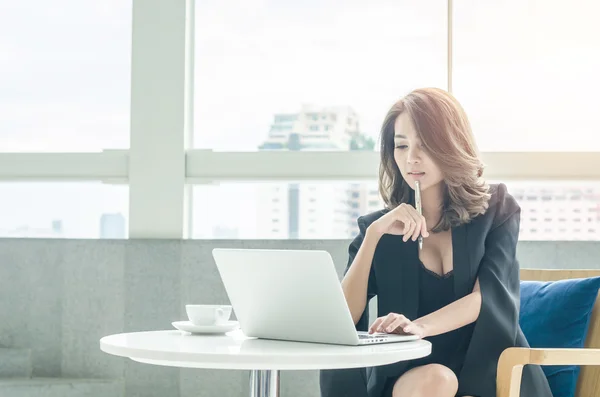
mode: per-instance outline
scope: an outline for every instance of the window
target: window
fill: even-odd
[[[78,238],[128,238],[128,188],[124,186],[114,186],[97,183],[24,183],[0,183],[0,237]]]
[[[239,239],[351,238],[358,232],[356,220],[359,216],[384,208],[380,198],[375,199],[376,183],[318,182],[307,181],[299,183],[267,182],[255,183],[222,183],[218,185],[199,185],[194,187],[193,238],[225,238],[218,234],[224,230],[234,230]],[[520,240],[574,240],[570,229],[575,224],[585,226],[577,239],[600,240],[598,233],[592,233],[587,230],[600,228],[600,219],[584,223],[575,221],[581,216],[569,211],[559,213],[560,206],[569,209],[573,204],[567,200],[562,202],[536,200],[521,202],[521,224],[524,228],[520,235]],[[599,206],[600,202],[600,184],[584,181],[562,182],[542,181],[507,181],[509,192],[520,191],[530,196],[540,196],[542,189],[550,189],[553,194],[562,194],[572,188],[589,188],[594,189],[587,201],[580,202],[582,208]],[[546,214],[541,218],[530,214],[541,208],[552,208],[553,212]],[[316,234],[310,236],[308,228],[310,218],[315,221]],[[271,229],[272,222],[264,221],[278,219],[278,233],[273,233]],[[560,222],[565,227],[549,229],[549,225]],[[273,204],[273,195],[277,195],[281,202]],[[280,208],[282,212],[276,213],[274,208]],[[542,219],[545,224],[537,226]]]
[[[572,209],[575,196],[580,198],[577,202],[578,207],[587,212],[586,208],[596,208],[600,203],[600,183],[583,181],[518,181],[510,181],[506,183],[509,193],[518,192],[527,196],[527,200],[518,202],[521,207],[521,223],[537,221],[537,217],[530,217],[529,215],[537,212],[543,208],[545,213],[543,221],[549,223],[558,222],[572,227],[574,224],[581,225],[582,219],[579,212]],[[562,226],[560,229],[541,235],[537,228],[524,229],[520,235],[520,240],[591,240],[600,240],[599,234],[586,230],[580,230],[580,235],[574,236]],[[569,198],[562,201],[550,200],[552,201],[536,200],[546,194],[554,196],[565,196]],[[583,200],[580,196],[568,194],[574,191],[583,191],[583,189],[592,189]],[[586,224],[591,229],[600,226],[600,220],[593,221],[591,217]]]
[[[447,78],[447,0],[398,1],[392,2],[381,0],[342,3],[326,0],[312,3],[283,1],[265,3],[259,6],[241,1],[234,3],[211,1],[196,2],[195,51],[195,80],[194,140],[196,148],[208,148],[218,151],[254,151],[271,145],[269,130],[273,122],[293,122],[303,150],[317,150],[325,146],[302,145],[304,135],[313,121],[320,121],[325,114],[333,137],[325,148],[348,151],[351,147],[373,149],[374,145],[362,137],[377,138],[386,111],[401,95],[417,87],[428,86],[446,87]],[[386,62],[372,62],[385,57]]]
[[[0,104],[0,152],[42,152],[55,151],[62,152],[99,151],[106,148],[129,148],[129,119],[132,0],[87,1],[71,0],[33,0],[25,2],[3,2],[0,18],[0,62],[2,66]]]
[[[596,22],[600,11],[600,3],[587,0],[576,0],[566,3],[562,0],[517,0],[495,1],[463,0],[454,2],[453,91],[468,113],[481,151],[600,151],[600,139],[595,138],[600,125],[595,97],[600,90],[600,80],[597,73],[600,68],[600,25]]]
[[[194,194],[192,228],[192,238],[218,239],[225,238],[233,233],[241,239],[343,238],[352,238],[358,231],[356,219],[361,215],[381,209],[380,205],[371,207],[366,199],[370,190],[374,187],[376,183],[349,183],[332,181],[334,182],[270,183],[222,183],[218,185],[198,185],[193,188]],[[275,213],[271,197],[277,193],[281,198],[282,213]],[[273,232],[272,224],[278,224],[277,232]],[[313,228],[315,232],[309,232],[309,228]],[[227,231],[228,235],[222,235],[223,231]]]
[[[317,171],[332,180],[377,175],[370,162],[376,159],[376,140],[384,113],[395,100],[417,86],[447,87],[447,0],[351,2],[342,6],[337,2],[302,3],[280,2],[222,4],[213,0],[196,2],[195,70],[188,71],[180,57],[172,63],[143,62],[148,55],[182,54],[185,20],[181,2],[136,2],[135,17],[139,24],[131,44],[132,1],[109,0],[101,2],[58,0],[50,3],[35,1],[4,6],[0,15],[0,64],[5,65],[0,83],[0,152],[39,151],[80,152],[129,147],[131,72],[137,84],[133,101],[136,114],[146,115],[156,111],[154,98],[169,98],[173,113],[144,141],[144,129],[133,119],[136,146],[129,152],[80,153],[70,157],[0,153],[0,177],[11,181],[2,183],[0,227],[5,235],[54,235],[93,237],[127,235],[128,197],[132,193],[132,232],[177,239],[190,220],[196,237],[241,238],[300,238],[308,233],[304,219],[315,219],[316,238],[339,238],[355,236],[357,215],[382,208],[375,183],[315,183],[303,180]],[[463,0],[454,3],[453,90],[469,114],[482,151],[600,150],[594,95],[599,89],[600,27],[595,21],[600,5],[590,2],[529,1],[481,2]],[[545,227],[555,229],[548,239],[572,239],[573,228],[582,229],[577,239],[597,240],[600,220],[598,182],[562,182],[508,183],[522,207],[523,239],[539,239]],[[193,72],[194,90],[187,86],[185,94],[195,92],[194,125],[194,145],[214,151],[192,151],[184,161],[189,183],[208,183],[194,188],[194,219],[184,220],[179,217],[185,204],[181,137],[185,102],[170,99],[183,96],[181,82]],[[529,170],[513,166],[509,155],[491,154],[490,169],[521,179]],[[559,173],[562,168],[547,155],[532,173],[546,179],[572,178],[573,172]],[[158,153],[165,171],[150,179],[141,171],[148,153]],[[37,198],[32,219],[24,210],[7,212],[28,201],[12,197],[29,186]],[[320,153],[304,153],[318,159],[302,170],[290,150],[342,152],[320,157]],[[102,205],[87,208],[94,218],[78,217],[75,223],[63,205],[76,214],[82,204],[100,197],[106,197]],[[582,180],[600,179],[595,157],[582,153],[588,166],[582,169]],[[280,221],[264,228],[246,219],[259,216]],[[102,180],[108,184],[75,182],[11,182],[38,180]],[[162,82],[144,99],[144,88],[151,79]],[[214,153],[220,151],[278,150],[282,153]],[[533,217],[552,220],[542,225],[528,221]],[[150,21],[160,14],[160,30]],[[227,161],[231,168],[209,166]],[[576,170],[578,157],[572,156],[570,165]],[[108,183],[131,183],[131,188],[112,185]],[[166,222],[152,222],[158,212]],[[224,220],[212,218],[225,212]],[[254,179],[278,182],[248,182]],[[152,47],[157,40],[166,45]]]

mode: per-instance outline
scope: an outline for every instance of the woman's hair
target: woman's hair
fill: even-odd
[[[426,151],[441,170],[445,181],[442,215],[439,223],[432,228],[432,232],[439,232],[468,222],[476,216],[486,212],[490,196],[488,185],[482,177],[484,167],[479,155],[468,119],[462,107],[450,93],[438,88],[424,88],[415,90],[394,104],[387,114],[382,126],[380,139],[381,149],[381,160],[379,172],[379,191],[388,209],[394,208],[402,203],[407,203],[412,200],[413,192],[402,176],[394,158],[395,143],[394,138],[394,127],[397,117],[404,112],[408,113],[414,124],[417,133]]]

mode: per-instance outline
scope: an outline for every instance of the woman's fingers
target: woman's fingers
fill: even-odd
[[[405,229],[403,233],[403,241],[405,242],[409,240],[414,231],[416,227],[416,226],[415,222],[411,219],[405,221]]]
[[[386,316],[385,317],[378,327],[377,330],[377,332],[385,332],[386,327],[396,319],[397,314],[393,313],[391,313]]]
[[[411,321],[409,320],[404,316],[400,315],[392,322],[384,328],[385,332],[390,333],[394,332],[398,329],[403,329],[411,324]]]
[[[390,313],[386,316],[383,316],[376,319],[370,327],[368,332],[371,334],[377,332],[392,333],[399,330],[405,333],[410,333],[410,330],[413,329],[413,323],[407,318],[404,315],[395,313]]]
[[[415,208],[408,204],[402,204],[395,209],[395,221],[402,223],[402,230],[400,234],[402,234],[404,243],[410,239],[416,241],[420,235],[424,237],[428,237],[429,233],[427,229],[426,221],[423,215],[419,214]]]
[[[415,214],[410,214],[415,218],[416,226],[414,231],[412,235],[412,241],[416,241],[419,236],[422,232],[423,225],[424,221],[423,217],[420,215],[415,210]]]
[[[400,221],[404,223],[403,238],[404,242],[408,241],[414,233],[418,226],[416,221],[413,216],[411,216],[409,208],[408,210],[409,205],[403,205],[398,213],[397,218]]]
[[[422,228],[423,218],[412,206],[407,206],[407,216],[411,221],[413,225],[414,223],[414,227],[409,233],[406,240],[411,239],[415,242],[421,232]]]
[[[380,317],[376,319],[370,327],[368,332],[371,333],[376,332],[376,331],[379,327],[379,326],[385,317]]]

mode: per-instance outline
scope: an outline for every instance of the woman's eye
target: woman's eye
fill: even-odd
[[[407,145],[396,145],[396,148],[399,149],[403,150],[407,148]]]

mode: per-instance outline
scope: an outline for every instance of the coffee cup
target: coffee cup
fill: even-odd
[[[232,312],[232,306],[226,305],[204,305],[188,304],[186,307],[186,312],[189,319],[194,325],[217,325],[222,324],[228,321]]]

